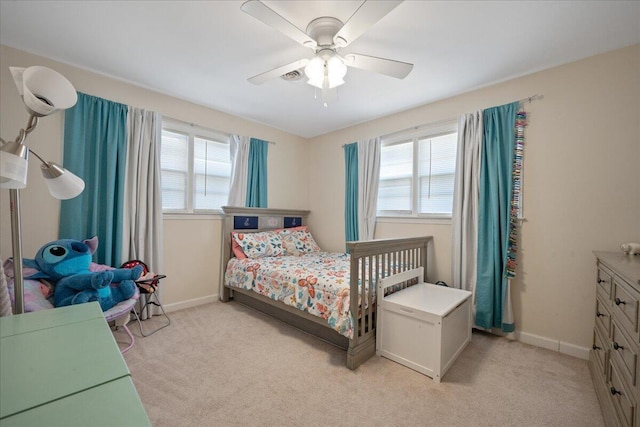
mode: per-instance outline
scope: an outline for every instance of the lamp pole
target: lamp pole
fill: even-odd
[[[19,314],[24,313],[24,302],[23,293],[24,291],[22,265],[22,249],[21,230],[20,197],[18,189],[10,189],[10,199],[11,221],[14,276],[14,297],[15,301],[14,314]]]
[[[19,314],[24,313],[24,289],[23,266],[21,227],[20,196],[19,189],[10,188],[10,206],[11,220],[12,242],[14,277],[14,314]],[[38,117],[31,113],[26,129],[21,129],[19,134],[13,144],[17,144],[21,156],[26,149],[28,156],[28,149],[23,144],[28,134],[34,130],[38,123]]]

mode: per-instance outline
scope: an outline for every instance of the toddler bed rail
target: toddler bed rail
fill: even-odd
[[[375,353],[376,323],[376,293],[377,281],[389,276],[419,267],[424,267],[424,276],[422,280],[426,280],[428,243],[432,240],[431,236],[396,239],[379,239],[368,241],[347,242],[347,246],[351,255],[350,276],[350,306],[353,313],[358,313],[358,299],[359,294],[362,301],[367,301],[362,306],[358,320],[355,324],[356,329],[347,349],[347,365],[350,369],[354,369],[369,358]],[[365,286],[369,278],[375,278],[369,286]]]
[[[375,354],[376,324],[376,286],[378,280],[387,276],[422,266],[427,275],[427,251],[431,236],[394,239],[382,239],[367,241],[348,242],[347,246],[350,254],[349,277],[349,308],[353,322],[353,333],[351,337],[343,336],[328,325],[327,320],[250,290],[227,286],[225,282],[225,269],[233,256],[231,234],[234,230],[249,233],[305,225],[309,211],[274,209],[230,207],[222,207],[226,215],[223,230],[223,239],[221,273],[221,300],[225,302],[231,299],[261,311],[347,350],[346,366],[353,370]]]

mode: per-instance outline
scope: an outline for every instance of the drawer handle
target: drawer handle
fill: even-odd
[[[602,279],[598,278],[597,281],[597,283],[607,283],[607,280]]]
[[[626,303],[626,302],[622,300],[619,299],[621,298],[616,297],[615,300],[614,299],[616,305],[622,305],[620,304],[625,305]]]
[[[595,344],[593,344],[592,347],[593,350],[599,350],[602,348],[600,347],[599,347]]]
[[[616,388],[612,386],[610,389],[611,394],[615,396],[617,394],[623,395],[621,394],[623,393],[619,391],[615,389]]]
[[[616,350],[622,349],[623,351],[624,347],[625,346],[620,345],[616,342],[613,342],[613,348]]]
[[[601,314],[598,310],[596,313],[597,318],[598,317],[606,317],[606,314],[602,313]]]

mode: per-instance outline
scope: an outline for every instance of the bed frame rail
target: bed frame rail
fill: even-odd
[[[433,236],[418,237],[397,239],[381,239],[366,241],[347,242],[347,247],[351,256],[350,275],[350,307],[354,322],[353,338],[350,340],[347,352],[347,365],[350,369],[354,369],[375,354],[376,320],[376,313],[375,296],[377,281],[388,276],[419,267],[424,267],[424,278],[426,282],[428,245]]]

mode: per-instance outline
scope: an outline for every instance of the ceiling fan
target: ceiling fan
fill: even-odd
[[[350,18],[344,23],[333,17],[325,16],[314,19],[308,25],[304,32],[259,0],[249,0],[241,5],[241,10],[277,30],[301,44],[314,50],[315,54],[312,58],[303,58],[289,64],[281,66],[249,78],[249,82],[258,85],[272,79],[304,68],[309,84],[322,89],[325,106],[329,89],[342,85],[348,66],[378,73],[401,79],[405,78],[412,70],[413,64],[361,54],[350,53],[343,56],[338,53],[339,49],[346,47],[403,1],[364,1]]]

